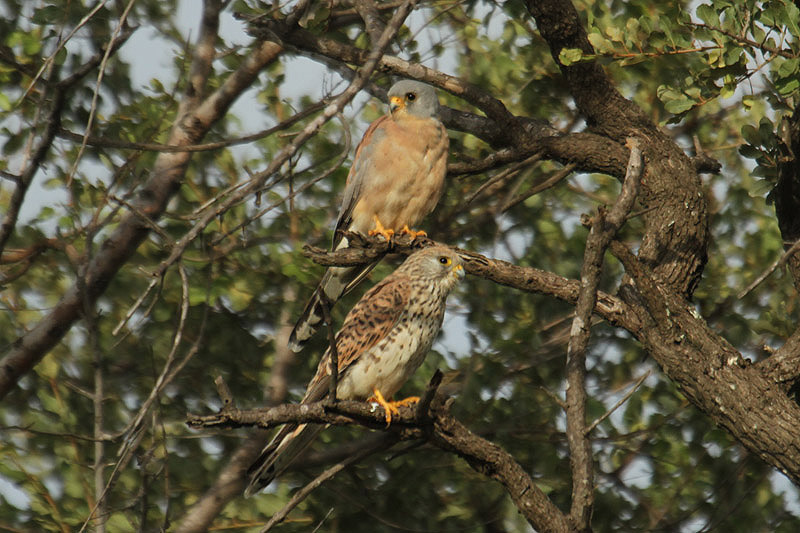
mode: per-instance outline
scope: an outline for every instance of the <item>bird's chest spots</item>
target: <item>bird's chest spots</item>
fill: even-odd
[[[352,366],[348,373],[346,382],[341,383],[353,396],[363,398],[372,394],[372,389],[377,388],[386,396],[393,395],[422,363],[430,348],[440,327],[443,312],[441,306],[432,301],[413,305],[381,342],[362,356],[358,362]]]

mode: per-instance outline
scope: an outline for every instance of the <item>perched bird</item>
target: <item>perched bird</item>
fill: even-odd
[[[348,314],[335,339],[338,358],[338,377],[336,395],[338,399],[375,401],[384,407],[387,423],[391,422],[392,413],[397,414],[397,406],[415,402],[418,398],[413,397],[397,402],[385,401],[395,394],[424,360],[442,324],[447,295],[464,275],[462,259],[448,247],[436,246],[420,250],[409,256],[401,266],[367,292]],[[320,424],[288,424],[280,430],[248,470],[249,483],[245,491],[246,497],[256,493],[284,471],[298,454],[302,452],[325,426]],[[321,359],[315,375],[308,385],[302,403],[318,402],[328,396],[330,384],[330,347]]]
[[[338,230],[384,235],[388,240],[395,231],[424,236],[424,232],[415,232],[408,228],[415,225],[436,206],[443,188],[449,144],[446,129],[438,119],[439,101],[433,88],[417,81],[405,80],[394,84],[388,92],[390,113],[379,118],[369,126],[356,150],[353,164],[348,175],[332,244],[332,250],[347,247],[348,243]],[[344,268],[332,267],[327,270],[296,324],[290,336],[289,345],[294,352],[300,351],[305,343],[319,328],[323,320],[322,304],[324,299],[333,304],[363,279],[375,265]]]

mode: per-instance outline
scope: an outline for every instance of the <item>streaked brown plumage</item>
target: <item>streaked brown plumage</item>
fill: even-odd
[[[462,259],[449,248],[437,246],[423,249],[409,256],[401,266],[367,292],[348,314],[336,338],[338,366],[337,398],[361,400],[373,397],[384,406],[388,423],[394,406],[381,401],[382,397],[390,397],[395,394],[415,370],[421,365],[441,326],[448,294],[464,274]],[[258,459],[248,470],[249,483],[244,495],[249,496],[267,485],[287,468],[294,458],[306,448],[325,426],[317,424],[291,424],[283,427],[264,449]],[[330,348],[320,360],[316,374],[309,383],[302,404],[324,400],[328,395],[330,383]]]
[[[439,101],[432,87],[416,81],[404,80],[393,85],[389,92],[391,113],[374,121],[366,131],[356,150],[354,161],[348,176],[332,245],[333,250],[345,247],[349,244],[337,231],[345,230],[366,234],[372,230],[384,228],[398,232],[413,226],[434,209],[443,189],[449,143],[446,130],[437,117]],[[375,265],[328,269],[298,320],[290,337],[289,345],[293,351],[299,351],[307,340],[319,329],[323,319],[321,304],[323,293],[333,304],[363,279]]]

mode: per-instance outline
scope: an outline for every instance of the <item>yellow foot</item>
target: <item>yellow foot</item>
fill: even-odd
[[[412,239],[416,239],[418,237],[427,237],[427,233],[421,229],[417,231],[409,229],[408,225],[404,225],[402,229],[399,232],[399,234],[405,234],[409,235]]]
[[[382,235],[388,242],[394,234],[394,230],[390,228],[384,228],[377,215],[374,216],[375,225],[375,229],[369,231],[368,234],[369,236]]]
[[[399,416],[399,412],[398,407],[410,405],[419,401],[419,397],[409,397],[399,401],[394,402],[385,400],[382,394],[377,388],[373,388],[373,396],[368,401],[377,403],[383,407],[385,411],[385,418],[387,423],[387,427],[390,425],[393,414]]]

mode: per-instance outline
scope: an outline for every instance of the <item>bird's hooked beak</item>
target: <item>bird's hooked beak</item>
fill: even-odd
[[[464,278],[466,273],[465,272],[463,265],[459,264],[459,265],[454,266],[452,270],[454,277],[456,277],[458,281]]]
[[[399,96],[391,96],[389,102],[389,106],[392,113],[399,109],[401,110],[405,108],[405,102],[403,98]]]

